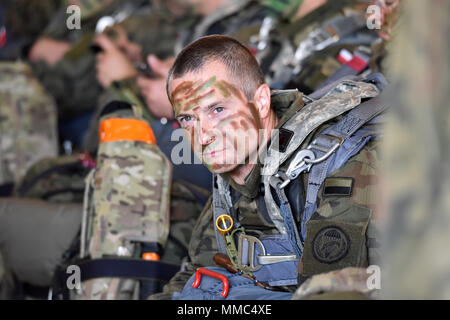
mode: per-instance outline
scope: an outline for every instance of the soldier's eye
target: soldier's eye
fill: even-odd
[[[224,109],[223,107],[218,107],[214,108],[213,112],[217,114],[218,113],[222,112]]]
[[[192,120],[192,116],[186,115],[187,116],[183,116],[179,117],[179,121],[182,122],[188,122]]]

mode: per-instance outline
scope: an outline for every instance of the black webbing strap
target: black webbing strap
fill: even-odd
[[[97,278],[131,278],[143,280],[144,279],[152,279],[168,281],[180,270],[180,266],[158,261],[151,261],[139,259],[125,258],[102,258],[83,261],[72,263],[80,268],[80,280],[84,281]],[[64,299],[68,299],[67,279],[73,274],[59,267],[55,274],[53,287],[55,295],[62,294]]]
[[[107,277],[116,278],[159,279],[168,281],[176,273],[180,270],[180,266],[157,261],[151,261],[139,259],[104,258],[100,259],[96,259],[88,260],[78,264],[81,272],[81,281],[97,278],[105,278]]]

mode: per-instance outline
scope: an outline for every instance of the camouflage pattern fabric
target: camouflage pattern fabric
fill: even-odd
[[[53,100],[32,75],[30,67],[24,63],[0,62],[0,71],[2,75],[0,81],[0,184],[9,183],[18,183],[32,164],[45,157],[56,156],[58,151],[57,146],[58,142],[56,128],[56,108]]]
[[[201,203],[196,195],[200,195],[207,199],[211,195],[209,191],[185,181],[176,180],[172,182],[171,188],[170,209],[170,225],[169,236],[161,260],[167,262],[181,265],[184,260],[188,255],[189,243],[197,220],[203,208]]]
[[[138,141],[123,141],[108,141],[100,144],[97,156],[97,168],[87,178],[87,196],[84,201],[86,220],[82,229],[81,258],[88,253],[91,258],[99,258],[104,255],[133,256],[140,253],[139,242],[159,243],[163,248],[166,244],[170,228],[169,213],[169,204],[171,173],[171,164],[156,145]],[[131,279],[101,278],[86,281],[78,298],[85,299],[130,299],[135,298],[138,282]],[[137,119],[125,112],[118,112],[121,118]],[[113,117],[113,115],[107,115],[101,120]],[[92,195],[89,189],[92,185]]]
[[[127,246],[126,241],[151,242],[156,242],[164,246],[167,240],[169,225],[169,208],[168,204],[170,179],[170,165],[168,161],[155,145],[151,145],[138,142],[119,141],[102,143],[99,150],[97,168],[94,175],[94,195],[93,199],[95,216],[93,220],[93,231],[89,251],[92,258],[97,258],[105,254],[118,254],[118,246]],[[133,247],[130,247],[129,252],[133,252]]]
[[[348,267],[340,270],[319,274],[312,277],[307,280],[297,289],[292,298],[292,300],[305,300],[310,299],[312,300],[319,299],[325,295],[323,294],[338,293],[333,296],[327,296],[328,299],[332,298],[337,298],[343,294],[349,294],[345,298],[349,298],[354,299],[358,297],[362,298],[370,296],[371,290],[369,290],[366,284],[368,279],[368,274],[365,269]],[[354,293],[351,296],[350,293]]]
[[[394,35],[388,63],[395,85],[391,95],[393,106],[385,131],[385,142],[383,148],[383,190],[386,210],[384,216],[383,241],[382,290],[384,299],[450,299],[450,257],[447,246],[450,242],[450,159],[450,110],[448,106],[450,99],[449,80],[450,70],[450,25],[448,19],[450,12],[450,3],[446,1],[407,1],[397,29],[398,33]]]
[[[95,162],[86,154],[76,154],[71,156],[63,156],[52,158],[45,158],[33,164],[27,172],[25,176],[15,188],[15,195],[22,198],[37,198],[51,202],[68,203],[82,203],[84,194],[85,183],[84,181],[91,168],[95,166]]]

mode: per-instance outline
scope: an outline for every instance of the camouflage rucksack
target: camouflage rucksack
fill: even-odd
[[[53,100],[34,77],[28,65],[20,62],[0,62],[0,185],[18,183],[31,165],[42,158],[56,156],[58,151],[56,106]]]
[[[21,198],[36,198],[55,203],[82,203],[84,194],[85,183],[85,179],[90,170],[95,167],[95,162],[88,152],[85,153],[41,159],[31,166],[19,184],[15,187],[14,195]]]
[[[100,120],[100,142],[97,158],[97,167],[86,177],[86,184],[81,234],[80,257],[100,260],[108,256],[132,258],[152,260],[159,260],[159,249],[165,246],[169,232],[169,204],[171,177],[171,164],[157,146],[151,128],[128,103],[112,102],[105,107]],[[77,291],[76,298],[83,299],[134,299],[138,297],[139,281],[128,277],[121,278],[113,277],[98,277],[82,282],[82,289]]]

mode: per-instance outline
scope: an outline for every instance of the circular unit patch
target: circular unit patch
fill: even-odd
[[[312,247],[313,254],[316,259],[320,262],[330,264],[339,261],[347,255],[350,245],[350,241],[348,235],[340,228],[336,226],[329,226],[321,229],[316,235],[313,240]]]

